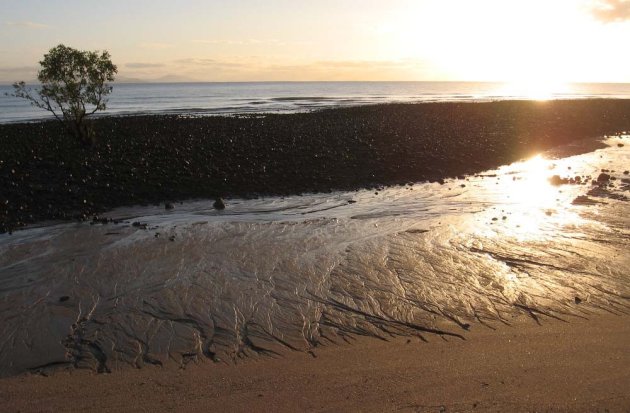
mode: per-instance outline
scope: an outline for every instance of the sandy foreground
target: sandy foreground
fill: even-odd
[[[475,324],[462,340],[428,336],[426,343],[417,338],[397,338],[387,342],[371,338],[316,349],[312,354],[290,353],[278,358],[253,358],[234,364],[205,362],[180,370],[153,368],[119,371],[113,374],[98,374],[82,371],[56,374],[51,377],[29,375],[0,380],[0,402],[6,412],[49,411],[307,411],[568,411],[630,411],[630,318],[626,315],[599,314],[583,319],[573,317],[565,321],[543,320],[541,326],[528,319],[518,319],[509,326],[495,326],[496,330]]]

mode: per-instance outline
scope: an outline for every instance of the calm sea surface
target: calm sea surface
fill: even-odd
[[[593,98],[630,98],[630,84],[572,84],[559,91],[547,91],[536,88],[515,88],[499,83],[453,82],[250,82],[246,83],[172,83],[154,84],[148,83],[126,84],[114,84],[114,89],[109,99],[107,114],[124,115],[135,114],[162,113],[196,115],[285,112],[305,111],[322,108],[392,102],[461,101],[474,101],[543,98],[548,99]],[[51,118],[50,113],[31,107],[26,101],[4,95],[12,90],[12,86],[0,86],[0,123],[16,122]]]

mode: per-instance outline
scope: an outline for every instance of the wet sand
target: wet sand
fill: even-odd
[[[83,148],[67,137],[56,122],[0,125],[0,232],[22,227],[26,224],[51,219],[88,219],[113,207],[219,196],[250,197],[344,190],[412,182],[439,181],[449,177],[477,173],[522,159],[544,150],[571,142],[630,130],[630,100],[584,100],[580,101],[395,104],[346,108],[284,115],[190,118],[171,116],[149,116],[105,118],[93,122],[98,138],[96,147]]]
[[[568,322],[548,320],[539,326],[530,319],[512,320],[512,326],[501,326],[492,331],[478,324],[466,334],[466,340],[446,339],[431,335],[425,343],[416,337],[389,340],[353,339],[348,343],[317,348],[312,354],[288,353],[284,357],[242,360],[237,363],[204,363],[188,366],[184,371],[149,368],[99,375],[83,371],[57,374],[53,377],[27,376],[0,380],[0,402],[6,412],[117,411],[339,411],[464,412],[486,411],[497,412],[525,412],[542,411],[565,412],[627,412],[630,408],[630,351],[630,321],[628,317],[599,313],[586,319],[572,319]]]

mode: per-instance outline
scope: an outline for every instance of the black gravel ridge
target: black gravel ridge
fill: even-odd
[[[296,114],[277,114],[256,116],[191,118],[162,115],[100,118],[92,121],[97,137],[97,143],[90,147],[82,146],[66,134],[58,123],[47,122],[0,125],[0,232],[7,232],[33,222],[54,219],[91,219],[94,215],[117,206],[154,203],[197,198],[297,194],[443,179],[482,171],[521,159],[542,150],[577,140],[630,130],[630,100],[605,100],[553,101],[546,102],[514,101],[478,103],[444,103],[394,104],[343,108]]]

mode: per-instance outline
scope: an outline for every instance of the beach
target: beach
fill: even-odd
[[[539,326],[532,321],[518,320],[510,327],[501,327],[497,330],[475,328],[466,341],[432,338],[426,343],[414,338],[385,341],[360,339],[315,351],[314,355],[298,353],[262,360],[245,360],[235,364],[204,364],[167,372],[157,368],[127,371],[109,375],[96,375],[83,371],[57,374],[53,377],[30,376],[1,380],[0,398],[6,411],[187,411],[400,411],[404,412],[547,411],[573,412],[592,411],[625,412],[630,404],[627,388],[630,384],[628,345],[630,332],[627,316],[599,315],[587,320],[575,320],[569,323],[552,321]]]
[[[94,120],[98,142],[85,148],[67,139],[53,122],[0,125],[0,143],[3,205],[0,241],[0,401],[11,411],[76,411],[89,409],[120,411],[224,410],[237,411],[628,411],[630,304],[630,203],[630,100],[583,100],[577,101],[394,104],[333,109],[308,113],[223,117],[130,116]],[[218,196],[224,198],[225,210],[214,206]]]
[[[62,127],[54,122],[0,125],[1,178],[0,231],[4,232],[38,221],[60,219],[90,219],[107,209],[126,205],[149,204],[210,197],[249,197],[333,191],[438,180],[480,172],[532,156],[541,151],[571,142],[630,130],[630,100],[584,100],[577,101],[395,104],[335,109],[296,114],[220,117],[136,116],[98,119],[93,122],[98,139],[94,147],[82,147],[67,137]]]

